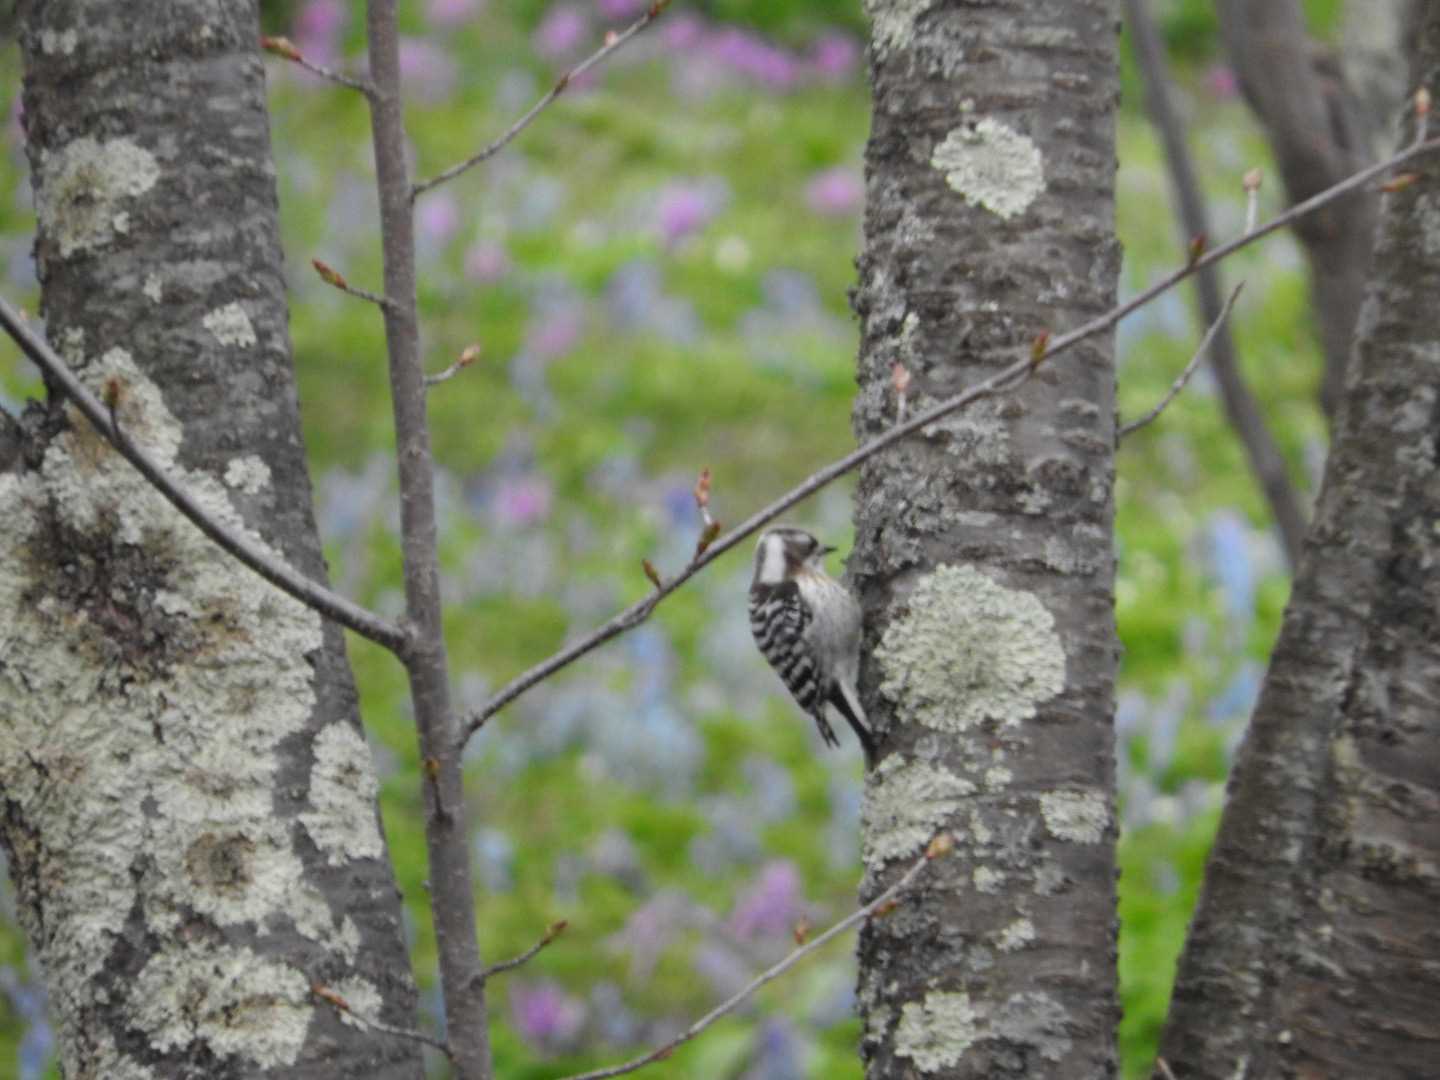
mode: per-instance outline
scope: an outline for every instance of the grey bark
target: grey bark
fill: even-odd
[[[1247,99],[1265,127],[1290,201],[1298,203],[1371,163],[1374,150],[1361,107],[1345,82],[1338,58],[1320,49],[1308,35],[1299,0],[1270,0],[1264,4],[1244,0],[1216,0],[1223,38]],[[1312,296],[1325,365],[1321,393],[1322,403],[1333,424],[1343,402],[1344,370],[1365,285],[1375,225],[1374,203],[1359,193],[1304,219],[1295,228],[1310,263]]]
[[[1113,731],[1112,487],[1115,432],[1112,339],[1090,339],[1017,391],[943,421],[865,463],[857,492],[857,543],[849,568],[866,612],[865,703],[882,736],[882,760],[868,778],[864,815],[865,895],[873,896],[940,827],[953,831],[958,849],[933,865],[918,893],[861,935],[859,990],[868,1077],[1111,1076],[1115,1070]],[[1029,352],[1037,334],[1062,331],[1113,306],[1119,255],[1112,228],[1117,8],[1110,0],[950,5],[873,0],[870,60],[874,97],[863,246],[854,305],[863,325],[854,429],[863,440],[895,422],[891,363],[910,371],[913,408],[948,395]]]
[[[1162,1052],[1178,1078],[1293,1076],[1390,1078],[1433,1076],[1440,1029],[1440,941],[1433,921],[1440,887],[1440,697],[1440,533],[1435,526],[1440,501],[1440,348],[1435,331],[1435,297],[1440,294],[1440,162],[1421,158],[1417,183],[1384,198],[1374,263],[1346,385],[1346,402],[1292,596],[1247,739],[1241,749],[1198,910],[1182,957]],[[1431,4],[1419,39],[1424,83],[1440,95],[1440,5]]]
[[[1210,348],[1211,364],[1227,418],[1241,443],[1253,473],[1268,502],[1291,570],[1297,562],[1307,523],[1285,462],[1253,395],[1245,384],[1228,326],[1220,326]],[[1183,241],[1209,236],[1211,231],[1204,199],[1191,161],[1182,120],[1172,107],[1163,46],[1145,0],[1125,0],[1126,19],[1145,90],[1146,107],[1163,143],[1167,168],[1178,205]],[[1219,269],[1207,266],[1197,274],[1195,281],[1202,323],[1208,327],[1219,321],[1223,307]]]
[[[57,394],[27,407],[21,466],[0,479],[0,826],[26,930],[46,976],[68,1077],[419,1077],[418,1046],[346,1018],[312,991],[322,986],[361,1013],[399,1027],[414,1026],[415,995],[403,942],[399,899],[379,825],[374,777],[340,631],[231,560],[154,494]],[[36,252],[48,335],[93,390],[112,402],[117,421],[221,517],[253,532],[308,574],[323,579],[291,366],[256,7],[185,0],[135,5],[80,1],[21,5],[25,122],[39,222]]]

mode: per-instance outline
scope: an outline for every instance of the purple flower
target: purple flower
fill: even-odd
[[[549,513],[552,497],[551,487],[543,477],[529,475],[503,479],[496,492],[494,505],[496,517],[505,525],[522,527],[544,519]]]
[[[787,51],[766,41],[757,35],[735,28],[728,28],[711,36],[708,45],[713,56],[731,68],[771,89],[788,89],[797,81],[798,65],[794,57]]]
[[[851,35],[837,31],[830,31],[820,36],[810,47],[809,61],[822,80],[834,83],[845,81],[855,72],[860,56],[860,45]]]
[[[792,861],[776,860],[764,865],[755,883],[738,899],[729,919],[729,925],[733,932],[742,937],[782,934],[790,930],[801,913],[800,875]]]
[[[469,280],[479,283],[491,283],[503,278],[511,269],[510,257],[504,246],[498,243],[481,241],[471,246],[465,254],[464,265],[465,274]]]
[[[307,59],[324,66],[334,66],[340,57],[340,40],[348,19],[347,5],[338,0],[311,0],[298,10],[292,30],[296,46]],[[318,85],[323,81],[314,76],[306,76]]]
[[[657,201],[655,213],[656,224],[667,245],[674,245],[687,236],[702,229],[715,214],[719,200],[712,192],[703,187],[692,184],[671,184],[662,191]]]
[[[399,43],[399,60],[402,79],[415,90],[417,96],[423,101],[434,102],[442,100],[450,95],[458,76],[458,65],[447,49],[428,40],[412,37],[402,37]]]
[[[597,7],[604,18],[614,20],[633,18],[649,6],[650,0],[597,0]]]
[[[569,308],[557,306],[540,317],[532,326],[526,342],[529,351],[539,359],[552,359],[568,352],[580,338],[582,326],[579,312]]]
[[[814,175],[806,186],[805,195],[806,201],[811,210],[825,216],[845,216],[855,213],[862,203],[864,194],[863,181],[857,171],[849,167],[837,166]]]
[[[427,17],[429,22],[437,26],[448,27],[463,24],[476,16],[483,7],[483,0],[427,0]]]
[[[570,4],[561,4],[551,9],[534,32],[533,45],[539,55],[552,60],[561,59],[573,52],[588,33],[588,20],[579,8]]]
[[[540,1049],[558,1049],[572,1042],[580,1032],[585,1022],[585,1006],[583,1002],[567,994],[553,982],[547,981],[531,985],[519,984],[513,986],[510,993],[510,1004],[513,1021],[520,1034],[530,1043]]]
[[[441,247],[454,236],[461,222],[460,208],[455,198],[446,192],[436,192],[419,201],[415,216],[417,239],[421,247]]]
[[[704,34],[704,23],[699,17],[689,12],[681,12],[668,17],[664,24],[660,35],[663,45],[669,50],[681,50],[693,48],[700,42]]]

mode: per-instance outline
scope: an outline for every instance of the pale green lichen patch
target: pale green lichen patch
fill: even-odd
[[[41,165],[36,209],[43,233],[55,241],[64,259],[79,251],[104,245],[114,235],[129,228],[125,202],[149,191],[160,177],[160,168],[153,155],[127,137],[102,142],[85,135],[48,154]]]
[[[1020,950],[1036,939],[1036,931],[1033,923],[1029,918],[1022,917],[1017,919],[1002,929],[996,937],[996,947],[1003,952],[1012,952]]]
[[[877,870],[889,861],[918,853],[961,807],[963,798],[974,793],[976,787],[967,780],[924,763],[905,763],[896,755],[887,758],[871,773],[865,789],[862,813],[866,865]]]
[[[934,1072],[957,1065],[981,1035],[978,1016],[967,993],[937,992],[928,993],[922,1003],[909,1002],[904,1005],[895,1038],[896,1054],[912,1060],[921,1072]]]
[[[1034,716],[1038,705],[1059,693],[1064,687],[1065,657],[1050,614],[1033,594],[1006,588],[970,566],[941,565],[918,582],[907,601],[907,612],[889,625],[875,653],[882,673],[881,693],[906,715],[927,726],[941,731],[965,731],[988,721],[1010,726]]]
[[[24,881],[65,883],[46,892],[43,933],[30,906],[19,906],[53,983],[66,989],[55,1005],[62,1047],[90,1045],[77,1034],[104,983],[97,979],[135,912],[164,941],[197,919],[214,927],[245,926],[257,935],[290,928],[346,963],[359,952],[359,931],[350,918],[338,918],[306,877],[293,822],[275,816],[279,744],[304,730],[316,705],[310,656],[323,645],[320,616],[254,576],[182,518],[76,414],[71,429],[53,438],[37,470],[0,474],[0,655],[0,787],[22,812],[33,843],[17,853],[10,870]],[[206,954],[193,948],[159,957],[147,968],[143,1028],[179,1044],[213,1040],[212,1052],[263,1063],[286,1061],[304,1035],[305,994],[284,989],[300,977],[243,950]],[[207,473],[187,471],[176,458],[183,431],[158,392],[123,350],[115,349],[78,367],[93,391],[113,385],[120,424],[216,518],[238,532],[246,529],[225,485]],[[380,849],[369,760],[359,736],[344,729],[318,739],[316,792],[305,829],[325,839],[328,854],[375,855]],[[217,983],[197,966],[214,963],[224,978]],[[67,1071],[82,1075],[81,1061],[68,1061]]]
[[[1043,158],[1037,145],[1028,137],[987,116],[973,124],[966,124],[951,130],[932,152],[931,165],[945,175],[947,184],[972,204],[985,208],[1007,220],[1027,209],[1044,190]]]
[[[1100,793],[1092,791],[1061,791],[1042,795],[1040,800],[1042,815],[1051,834],[1059,839],[1077,843],[1093,844],[1102,841],[1110,819],[1107,801]]]
[[[257,338],[250,320],[247,314],[238,302],[232,302],[220,308],[210,311],[203,317],[202,322],[221,345],[247,348],[256,344]]]
[[[148,1035],[152,1045],[162,1052],[181,1050],[199,1042],[221,1060],[235,1058],[250,1065],[270,1069],[295,1063],[303,1044],[313,1008],[307,980],[298,970],[238,948],[195,943],[177,944],[151,958],[137,978],[127,1010],[131,1024]]]
[[[146,276],[143,286],[143,294],[153,302],[159,303],[163,295],[162,283],[158,274],[152,273]]]
[[[41,52],[48,55],[69,55],[73,53],[78,43],[78,33],[73,27],[60,32],[45,27],[40,33]]]
[[[882,58],[896,48],[906,46],[913,39],[916,19],[931,6],[932,0],[866,0],[864,5],[872,23],[871,43]]]
[[[314,810],[301,815],[301,822],[332,865],[338,865],[355,858],[378,858],[384,853],[375,813],[378,787],[369,749],[363,737],[347,724],[336,722],[321,731],[314,744],[315,763],[311,775],[310,801]]]

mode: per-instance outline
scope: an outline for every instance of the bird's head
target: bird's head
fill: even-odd
[[[836,548],[822,544],[808,531],[792,526],[776,526],[765,531],[760,537],[756,548],[754,577],[751,586],[772,586],[781,584],[792,579],[805,568],[823,572],[823,559]]]

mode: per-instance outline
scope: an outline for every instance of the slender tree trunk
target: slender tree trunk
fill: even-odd
[[[17,469],[0,475],[0,820],[25,929],[44,969],[68,1077],[419,1077],[417,1045],[364,1026],[313,991],[320,986],[364,1015],[411,1028],[416,1000],[401,935],[400,905],[376,811],[376,785],[340,632],[221,552],[148,487],[59,396],[28,406]],[[264,84],[254,3],[21,3],[25,122],[39,222],[36,251],[48,337],[113,408],[118,423],[223,519],[251,530],[312,576],[323,577],[293,385]]]
[[[1435,299],[1440,291],[1440,162],[1420,160],[1417,182],[1384,198],[1375,262],[1346,385],[1347,400],[1295,586],[1247,740],[1241,750],[1199,906],[1179,970],[1163,1052],[1177,1078],[1298,1076],[1387,1078],[1435,1076],[1440,1031],[1440,939],[1434,926],[1440,869],[1440,536],[1436,526],[1440,495],[1440,347],[1435,330]],[[1440,5],[1430,4],[1423,20],[1420,79],[1440,98]]]
[[[1018,392],[977,406],[872,459],[862,470],[857,502],[857,543],[850,569],[867,613],[865,700],[883,739],[882,761],[868,779],[864,823],[865,893],[873,895],[940,828],[955,834],[957,851],[932,865],[926,886],[861,936],[859,991],[869,1077],[1110,1076],[1115,1070],[1113,735],[1112,481],[1115,434],[1111,341],[1099,338],[1038,374]],[[871,0],[874,113],[868,146],[865,232],[854,304],[863,324],[855,431],[868,438],[896,421],[892,363],[910,374],[909,404],[919,408],[1028,353],[1037,335],[1069,327],[1113,304],[1119,252],[1112,230],[1117,9],[1110,0],[1037,0],[1027,4],[949,5]]]

